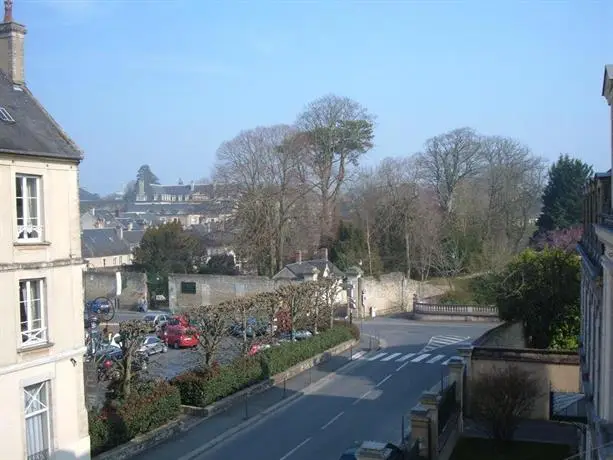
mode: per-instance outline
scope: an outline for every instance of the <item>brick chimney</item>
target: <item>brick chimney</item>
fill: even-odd
[[[18,85],[25,85],[24,64],[24,41],[26,30],[24,26],[13,21],[13,16],[12,12],[13,6],[13,0],[4,0],[4,19],[0,26],[0,40],[3,44],[0,47],[0,68],[9,79],[14,83]]]
[[[302,251],[298,250],[297,252],[296,250],[296,263],[302,263]]]

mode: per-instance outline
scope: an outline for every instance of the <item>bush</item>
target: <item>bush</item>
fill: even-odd
[[[230,364],[220,367],[216,374],[205,372],[189,372],[181,375],[172,380],[171,384],[177,387],[180,391],[182,404],[200,407],[204,407],[252,385],[265,380],[273,375],[283,372],[295,365],[327,350],[343,342],[359,337],[359,328],[354,325],[350,326],[342,325],[325,331],[310,339],[286,344],[265,350],[254,356],[239,357]]]
[[[96,455],[128,441],[136,436],[148,432],[165,424],[174,419],[180,414],[181,404],[180,394],[177,388],[165,382],[156,382],[141,388],[122,401],[114,408],[106,407],[99,411],[90,411],[89,416],[89,428],[92,454]]]

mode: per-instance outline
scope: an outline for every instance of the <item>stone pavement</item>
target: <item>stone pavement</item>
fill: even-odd
[[[195,446],[203,445],[217,439],[220,443],[224,434],[230,430],[247,421],[255,422],[263,413],[282,401],[297,397],[302,391],[310,385],[320,381],[351,361],[351,355],[361,350],[368,351],[371,346],[376,347],[378,342],[363,334],[359,346],[334,357],[327,361],[261,393],[251,397],[244,402],[231,407],[226,411],[203,420],[197,417],[189,417],[186,421],[186,425],[190,428],[176,437],[172,438],[150,450],[131,458],[139,460],[165,460],[171,458],[180,459],[193,450]]]

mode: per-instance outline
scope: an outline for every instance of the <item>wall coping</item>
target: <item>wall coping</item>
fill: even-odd
[[[512,327],[518,323],[516,322],[503,322],[503,323],[487,331],[478,338],[473,342],[473,346],[478,347],[486,342],[493,336],[501,331]]]
[[[515,361],[520,362],[529,362],[564,365],[579,365],[579,355],[577,351],[548,350],[525,348],[479,347],[473,347],[471,358],[477,360]]]

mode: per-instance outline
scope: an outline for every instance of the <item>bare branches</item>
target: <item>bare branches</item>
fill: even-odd
[[[470,416],[482,423],[490,436],[499,441],[507,441],[512,439],[521,419],[528,417],[532,411],[537,400],[544,395],[538,379],[527,371],[517,366],[505,366],[480,375],[472,381],[470,391],[474,396],[471,400]]]
[[[215,306],[201,306],[190,309],[187,313],[190,320],[190,327],[194,329],[198,336],[199,342],[199,347],[203,350],[206,367],[210,366],[218,351],[222,341],[227,334],[228,328],[228,322],[231,316],[231,302],[225,302]]]

